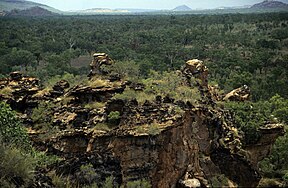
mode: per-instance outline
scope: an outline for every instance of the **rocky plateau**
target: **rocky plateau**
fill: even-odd
[[[90,79],[96,76],[101,80],[105,80],[108,84],[104,86],[79,85],[71,87],[67,81],[63,80],[56,83],[52,89],[45,91],[38,79],[25,76],[18,72],[11,73],[9,78],[0,79],[0,89],[7,89],[6,94],[0,94],[0,100],[8,103],[21,117],[27,129],[33,144],[37,150],[58,156],[61,160],[43,169],[38,169],[33,187],[55,187],[47,174],[52,171],[77,181],[81,185],[86,185],[92,182],[103,182],[108,177],[112,177],[115,185],[126,185],[127,182],[146,179],[154,188],[187,187],[212,187],[214,181],[222,182],[222,187],[256,187],[261,179],[258,167],[258,162],[268,155],[276,138],[285,132],[282,124],[268,124],[261,127],[261,138],[253,145],[243,145],[243,136],[233,123],[233,115],[217,104],[218,101],[229,100],[242,101],[249,100],[250,91],[246,85],[223,96],[218,95],[208,83],[208,69],[201,60],[191,60],[185,63],[180,73],[188,86],[199,89],[202,97],[197,104],[193,104],[165,96],[157,96],[152,100],[141,103],[135,99],[125,100],[112,98],[116,93],[121,94],[128,86],[139,93],[144,85],[129,82],[119,79],[109,79],[109,74],[100,71],[101,64],[110,64],[108,58],[95,56],[91,66]],[[44,130],[38,127],[32,117],[32,110],[44,104],[51,104],[48,109],[52,127],[58,127],[54,130]],[[94,176],[87,178],[81,174],[80,167],[91,163]],[[91,108],[84,106],[96,102],[105,104],[104,105]],[[197,85],[190,85],[189,81],[193,76],[197,81]],[[101,128],[101,125],[108,125],[109,129]],[[110,117],[116,113],[115,117]]]

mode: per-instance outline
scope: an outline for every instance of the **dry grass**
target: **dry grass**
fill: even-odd
[[[111,129],[108,124],[104,123],[99,123],[93,128],[96,132],[97,130],[106,131],[110,131]]]
[[[43,97],[46,93],[47,95],[51,89],[52,88],[48,87],[42,90],[40,90],[35,94],[32,96],[37,98],[39,97]]]
[[[1,89],[0,90],[0,94],[5,95],[11,95],[13,91],[14,90],[10,87],[5,87]]]
[[[147,93],[140,91],[136,91],[128,88],[121,94],[116,94],[113,98],[117,99],[128,100],[136,99],[140,104],[143,104],[146,100],[151,101],[155,100],[155,95],[151,93],[152,94],[147,94]]]
[[[100,87],[107,86],[111,83],[107,80],[105,80],[98,78],[94,77],[96,78],[92,78],[89,82],[88,80],[87,85],[89,85],[91,87]]]
[[[92,109],[96,109],[105,107],[106,103],[96,102],[91,102],[93,103],[89,103],[84,106],[85,108]]]

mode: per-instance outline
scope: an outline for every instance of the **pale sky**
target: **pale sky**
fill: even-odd
[[[225,6],[235,6],[252,5],[256,3],[262,2],[264,0],[29,0],[31,1],[41,3],[63,11],[72,10],[80,10],[94,8],[108,8],[112,9],[121,8],[130,8],[153,9],[172,9],[180,5],[186,5],[193,9],[203,8],[207,9],[211,8],[215,8]],[[279,0],[283,2],[288,3],[288,0]]]

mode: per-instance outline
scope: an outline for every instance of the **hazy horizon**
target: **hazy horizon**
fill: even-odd
[[[56,0],[29,0],[31,1],[44,4],[63,11],[76,10],[80,10],[94,8],[106,8],[115,9],[120,8],[118,9],[124,8],[147,9],[172,9],[178,6],[182,5],[186,5],[193,9],[208,9],[220,7],[227,7],[238,6],[251,5],[264,1],[262,0],[219,0],[221,1],[205,0],[200,1],[192,0],[134,0],[91,0],[60,0],[62,1]],[[279,0],[283,2],[288,3],[288,0]]]

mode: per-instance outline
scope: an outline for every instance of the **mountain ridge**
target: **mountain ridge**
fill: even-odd
[[[270,0],[265,0],[262,2],[258,3],[251,6],[252,10],[253,8],[256,9],[263,9],[278,8],[288,8],[288,4],[284,3],[280,1]]]
[[[31,9],[29,8],[36,7],[40,7],[47,10],[51,12],[58,13],[58,14],[63,12],[59,10],[44,4],[38,3],[32,1],[20,0],[0,0],[0,11],[10,12],[11,11],[15,9],[20,10]]]
[[[171,10],[174,11],[192,11],[192,9],[186,5],[182,5],[178,6]]]
[[[7,16],[26,16],[30,17],[35,16],[55,16],[59,14],[55,13],[54,13],[44,8],[37,6],[36,6],[26,9],[23,10],[15,9],[7,13]]]
[[[19,11],[25,15],[28,14],[32,14],[34,10],[37,17],[41,11],[44,15],[52,15],[49,13],[44,13],[43,10],[38,9],[30,10],[22,12],[21,11],[26,9],[30,9],[33,7],[39,7],[47,10],[54,13],[65,15],[86,15],[109,14],[143,14],[141,13],[148,14],[167,14],[171,13],[180,14],[182,12],[194,14],[192,13],[212,13],[216,11],[216,13],[225,13],[244,12],[242,13],[257,11],[255,12],[268,11],[288,11],[288,4],[280,1],[268,0],[264,0],[263,2],[257,3],[253,5],[237,6],[229,7],[224,6],[211,9],[192,9],[186,5],[181,5],[176,7],[172,9],[158,9],[124,8],[111,9],[109,8],[92,8],[81,10],[61,11],[52,7],[48,6],[44,4],[38,3],[32,1],[20,0],[0,0],[0,16],[11,15],[9,12],[13,11],[13,14],[18,13],[19,15]],[[17,9],[18,12],[13,10]]]

